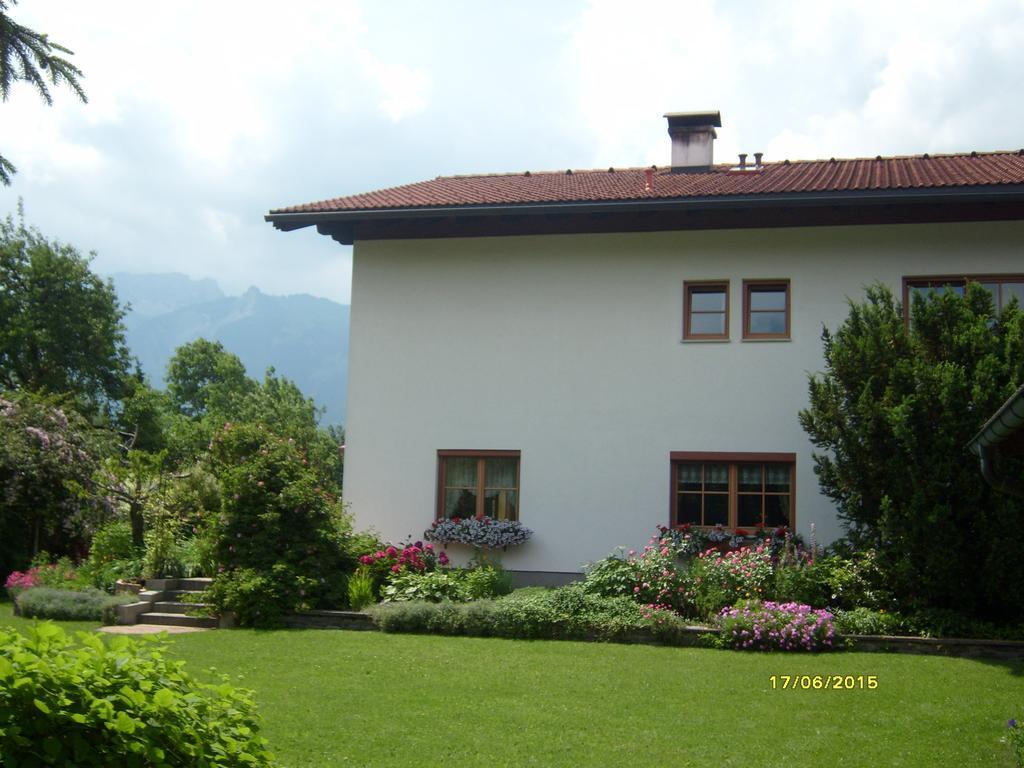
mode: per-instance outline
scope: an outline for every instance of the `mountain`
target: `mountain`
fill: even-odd
[[[213,280],[195,280],[179,274],[118,274],[111,276],[121,302],[132,306],[125,320],[127,344],[155,386],[162,386],[167,363],[178,346],[201,337],[217,341],[241,359],[251,377],[261,380],[266,369],[273,366],[278,374],[294,381],[305,395],[312,397],[318,406],[326,408],[322,424],[344,423],[346,401],[349,306],[308,295],[270,296],[253,287],[240,297],[225,296]]]

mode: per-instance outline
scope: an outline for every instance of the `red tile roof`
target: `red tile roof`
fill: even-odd
[[[645,168],[640,168],[452,176],[365,193],[273,210],[271,214],[468,206],[674,199],[803,193],[833,193],[880,190],[911,190],[1024,184],[1024,151],[971,153],[970,154],[803,161],[765,163],[760,170],[737,171],[726,165],[716,165],[706,172],[674,173],[668,168],[655,168],[651,190],[646,189]]]

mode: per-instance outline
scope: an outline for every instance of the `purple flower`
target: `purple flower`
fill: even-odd
[[[1012,729],[1016,728],[1018,724],[1016,720],[1012,718],[1007,721],[1007,723],[1008,727]]]

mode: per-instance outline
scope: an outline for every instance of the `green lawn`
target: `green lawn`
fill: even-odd
[[[409,636],[317,630],[268,632],[234,630],[171,636],[171,651],[196,671],[213,666],[255,689],[271,746],[285,766],[586,766],[1012,766],[1009,752],[999,741],[1008,718],[1024,716],[1024,669],[1023,665],[921,656],[855,653],[806,656],[559,642]],[[831,691],[771,690],[770,675],[877,675],[877,690]],[[0,606],[0,623],[11,623],[9,606]]]

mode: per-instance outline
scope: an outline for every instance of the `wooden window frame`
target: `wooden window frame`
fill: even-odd
[[[744,279],[743,284],[743,339],[752,341],[763,340],[787,340],[791,339],[792,313],[791,309],[792,297],[791,281],[787,279]],[[754,333],[750,331],[751,303],[750,296],[753,289],[759,287],[776,287],[785,291],[785,330],[781,333]]]
[[[728,487],[728,524],[723,527],[729,530],[752,528],[756,530],[759,526],[738,526],[738,499],[741,494],[738,490],[738,464],[788,464],[790,471],[790,504],[788,529],[795,530],[796,523],[796,453],[762,452],[707,452],[673,451],[670,455],[670,508],[669,527],[677,529],[690,528],[712,529],[716,526],[708,526],[677,523],[678,517],[678,502],[677,465],[681,463],[710,463],[727,464],[729,472]],[[754,492],[742,492],[752,496]],[[762,490],[762,496],[768,493]]]
[[[697,281],[685,281],[683,285],[684,292],[683,341],[728,341],[730,337],[729,323],[730,317],[730,285],[728,280],[701,280]],[[693,292],[707,292],[712,288],[720,288],[725,296],[724,319],[724,333],[694,333],[691,328],[691,300]],[[704,314],[723,314],[719,311],[713,312],[700,312]]]
[[[974,273],[970,274],[948,274],[903,276],[902,281],[902,305],[904,322],[909,328],[910,314],[910,290],[915,287],[931,287],[936,289],[945,284],[961,284],[966,288],[967,284],[972,282],[981,283],[1024,283],[1024,273]],[[1000,303],[1001,297],[996,298],[996,312],[1001,311]],[[940,285],[916,285],[926,283]]]
[[[485,463],[487,459],[496,458],[513,458],[517,459],[515,475],[516,511],[515,520],[519,520],[521,451],[517,450],[452,450],[446,449],[437,451],[438,463],[437,474],[437,492],[435,510],[435,520],[444,520],[444,507],[446,484],[446,458],[474,458],[478,460],[476,492],[477,496],[476,509],[474,517],[478,519],[484,517],[484,509],[486,482]]]

